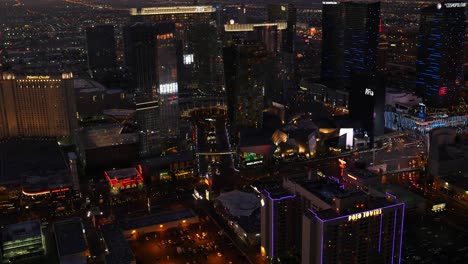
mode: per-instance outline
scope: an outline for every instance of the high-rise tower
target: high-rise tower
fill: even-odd
[[[113,25],[97,25],[99,26],[90,27],[86,28],[86,43],[87,51],[88,69],[92,77],[101,73],[115,69],[116,65],[116,44]]]
[[[426,7],[421,10],[419,35],[418,42],[416,89],[417,93],[422,96],[426,105],[433,107],[445,107],[456,102],[459,97],[463,83],[463,48],[465,29],[465,11],[466,3],[460,1],[456,2],[445,2],[432,5]]]
[[[72,73],[65,73],[60,76],[40,75],[16,76],[12,74],[4,73],[0,77],[0,139],[6,138],[25,137],[66,137],[71,135],[77,124],[76,103],[74,93],[74,82]]]
[[[322,70],[321,68],[322,82],[327,86],[333,88],[349,88],[352,73],[369,73],[373,74],[376,70],[377,49],[379,40],[380,2],[369,3],[359,2],[342,2],[328,1],[323,3],[322,18],[323,37],[322,38]]]
[[[176,27],[175,38],[182,42],[182,59],[179,64],[179,78],[181,91],[191,94],[200,89],[205,92],[211,92],[212,89],[217,90],[221,89],[222,84],[215,81],[215,65],[219,50],[217,40],[215,13],[216,9],[212,6],[174,6],[170,7],[131,8],[130,12],[130,20],[133,22],[143,22],[156,23],[168,21],[175,23]]]
[[[269,61],[268,53],[266,49],[266,45],[260,41],[246,41],[231,42],[223,49],[224,59],[224,66],[226,83],[228,111],[228,117],[233,128],[239,129],[246,128],[258,128],[262,127],[262,123],[264,104],[265,86],[267,75],[265,68]]]
[[[125,29],[124,33],[126,53],[126,62],[132,76],[137,114],[136,118],[140,133],[140,154],[144,157],[150,156],[161,152],[164,138],[171,137],[175,137],[178,133],[178,121],[179,117],[178,98],[177,66],[178,58],[178,45],[175,36],[175,24],[171,22],[163,22],[154,24],[144,23],[137,23]]]

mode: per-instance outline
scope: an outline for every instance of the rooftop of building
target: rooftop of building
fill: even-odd
[[[292,194],[280,184],[276,185],[267,186],[265,187],[264,191],[267,196],[268,197],[273,200],[281,200],[295,197],[296,196]]]
[[[182,151],[177,153],[159,157],[142,160],[142,165],[144,165],[154,167],[161,167],[168,166],[171,164],[180,162],[191,161],[194,159],[194,155],[192,151]]]
[[[66,158],[55,139],[45,139],[41,140],[27,139],[13,140],[4,142],[0,142],[0,185],[22,185],[24,191],[29,192],[36,192],[71,186],[71,179]]]
[[[465,158],[468,154],[468,145],[464,144],[456,143],[452,143],[454,144],[449,144],[440,146],[439,149],[439,160],[442,161],[456,160]]]
[[[74,80],[74,87],[78,92],[79,93],[86,93],[105,92],[107,90],[105,86],[93,80],[87,79],[77,78],[75,79]]]
[[[135,261],[135,258],[128,242],[124,236],[118,225],[114,224],[108,224],[100,227],[101,233],[103,237],[106,247],[109,252],[109,254],[105,256],[105,263],[110,264],[128,264]]]
[[[287,28],[287,23],[285,22],[277,22],[273,23],[262,23],[242,24],[225,24],[223,29],[227,32],[243,32],[254,31],[255,27],[274,26],[276,26],[278,30],[283,30]]]
[[[123,128],[117,124],[111,124],[107,125],[102,125],[86,128],[81,128],[78,130],[76,130],[77,139],[82,148],[87,149],[92,149],[106,147],[116,146],[126,144],[134,144],[138,142],[138,135],[135,133],[121,133]]]
[[[105,171],[105,172],[111,179],[115,179],[119,180],[136,177],[139,173],[136,168],[125,168],[121,169],[117,169]]]
[[[456,174],[458,175],[453,175],[442,177],[442,179],[450,185],[452,185],[462,189],[466,191],[468,191],[468,177],[464,177],[464,175],[462,174]]]
[[[319,198],[326,203],[331,204],[334,198],[338,198],[341,199],[351,197],[356,197],[365,195],[364,191],[353,189],[345,189],[343,185],[341,185],[336,182],[330,180],[324,179],[320,179],[316,181],[312,181],[307,179],[307,177],[299,177],[290,179],[305,189]]]
[[[120,222],[122,229],[127,230],[131,230],[149,226],[158,225],[170,222],[182,220],[189,218],[197,217],[196,215],[192,210],[188,209],[183,209],[179,210],[173,211],[168,211],[156,214],[153,214],[135,218],[126,219]]]
[[[399,204],[392,203],[388,201],[384,198],[375,198],[369,199],[364,207],[358,208],[354,207],[350,207],[343,211],[339,212],[332,209],[328,209],[316,212],[311,212],[309,209],[305,214],[311,216],[315,214],[319,218],[323,221],[331,220],[337,218],[348,217],[346,216],[364,212],[371,211],[378,209],[384,209],[393,207],[402,206],[404,203],[397,203]]]
[[[136,110],[130,109],[106,109],[102,112],[106,115],[116,117],[120,117],[129,118],[135,114]]]
[[[41,236],[41,226],[40,221],[36,220],[31,221],[23,222],[8,225],[4,227],[1,231],[2,231],[2,243],[19,240],[23,240],[27,238],[37,237]]]
[[[54,230],[58,251],[58,256],[65,256],[74,254],[79,253],[84,251],[88,248],[86,239],[85,238],[85,230],[81,218],[76,217],[70,219],[54,223]]]
[[[412,206],[426,202],[425,198],[422,197],[404,188],[394,184],[384,184],[386,185],[381,185],[373,186],[372,188],[382,193],[384,196],[380,196],[385,198],[385,194],[390,196],[401,202],[403,202],[410,206]]]
[[[229,214],[235,217],[250,216],[254,211],[260,207],[260,202],[256,194],[241,191],[237,190],[222,193],[215,199],[221,203]]]
[[[248,152],[260,154],[265,155],[272,155],[275,149],[275,146],[271,138],[272,134],[260,129],[244,129],[240,131],[240,135],[239,150],[242,152]]]
[[[260,233],[261,229],[261,212],[258,208],[249,216],[239,217],[235,220],[238,225],[246,232],[250,234],[256,234]]]

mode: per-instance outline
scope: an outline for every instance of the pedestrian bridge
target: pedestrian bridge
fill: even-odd
[[[183,98],[179,99],[179,105],[181,116],[187,118],[192,117],[196,112],[203,111],[208,111],[220,114],[225,114],[227,110],[226,100],[224,97],[214,96],[196,96],[192,97]]]
[[[225,152],[197,152],[196,155],[199,156],[208,156],[225,155],[231,155],[237,153],[234,151],[227,151]]]

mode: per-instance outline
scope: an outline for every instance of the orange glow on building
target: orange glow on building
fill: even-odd
[[[23,190],[22,189],[22,194],[28,196],[37,196],[49,194],[54,194],[62,192],[70,191],[71,189],[67,187],[68,188],[63,188],[51,190],[47,190],[34,192],[30,192]],[[62,198],[60,197],[64,195],[62,195],[56,198]]]
[[[115,170],[105,171],[105,175],[107,180],[113,189],[119,190],[124,189],[133,188],[131,187],[136,187],[141,184],[143,184],[143,178],[141,172],[135,168],[127,168],[125,169],[121,169]]]

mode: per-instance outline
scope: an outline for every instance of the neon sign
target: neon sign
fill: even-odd
[[[365,91],[365,95],[374,96],[374,91],[369,88],[366,88]]]
[[[253,165],[260,164],[264,161],[261,160],[256,160],[258,161],[246,162],[245,165],[248,166]]]
[[[464,7],[462,8],[466,7],[466,3],[446,3],[444,4],[446,8],[457,8]]]
[[[35,76],[31,75],[29,75],[25,77],[27,78],[25,79],[38,79],[42,80],[46,79],[50,79],[50,76],[34,75]]]
[[[358,213],[351,215],[348,216],[348,221],[354,221],[373,216],[381,215],[382,214],[382,210],[380,209],[375,209],[373,210],[360,213]]]

